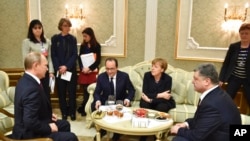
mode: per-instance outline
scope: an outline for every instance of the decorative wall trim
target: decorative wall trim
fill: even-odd
[[[197,43],[193,37],[191,37],[191,27],[193,2],[193,0],[178,0],[177,22],[176,33],[176,40],[175,57],[176,59],[189,60],[211,61],[217,62],[221,62],[223,61],[228,48],[224,47],[210,47],[212,46],[206,47],[200,46],[198,42]]]
[[[128,7],[127,6],[128,0],[113,0],[114,2],[114,15],[113,13],[114,19],[113,17],[114,20],[113,35],[112,35],[103,43],[101,43],[102,49],[102,56],[109,56],[124,57],[126,56],[127,44],[127,9]],[[31,19],[40,19],[41,21],[41,9],[40,0],[27,0],[28,5],[27,10],[28,8],[28,21],[29,23]]]
[[[146,21],[145,38],[145,47],[144,60],[153,60],[151,59],[155,58],[156,44],[156,40],[157,22],[157,11],[158,1],[156,0],[147,0],[146,7]]]

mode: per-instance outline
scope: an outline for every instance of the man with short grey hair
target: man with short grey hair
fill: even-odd
[[[21,79],[18,82],[15,92],[15,101],[14,106],[15,120],[15,124],[13,129],[12,138],[17,139],[28,139],[33,138],[48,137],[53,139],[53,141],[79,141],[75,134],[70,132],[70,123],[66,120],[59,120],[56,115],[52,113],[51,105],[45,93],[42,85],[40,79],[45,77],[45,75],[48,70],[48,62],[45,56],[40,53],[32,52],[26,55],[24,64],[25,68],[25,72]]]

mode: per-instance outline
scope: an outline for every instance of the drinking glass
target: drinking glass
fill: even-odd
[[[123,100],[116,100],[116,108],[119,112],[120,111],[123,109]]]
[[[116,99],[114,95],[109,95],[106,103],[108,105],[114,105],[115,103],[115,99]]]

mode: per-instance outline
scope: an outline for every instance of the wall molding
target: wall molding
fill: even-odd
[[[128,0],[113,0],[114,4],[114,8],[113,17],[114,15],[113,34],[103,43],[101,43],[102,49],[102,56],[111,56],[122,57],[126,57],[127,51],[127,22]],[[40,0],[27,0],[28,6],[27,5],[28,13],[28,24],[33,19],[37,19],[41,20],[41,9]]]
[[[223,47],[204,46],[200,46],[198,42],[197,43],[193,37],[191,37],[192,15],[193,4],[193,0],[178,0],[178,4],[177,10],[178,8],[177,15],[176,40],[175,55],[175,59],[190,60],[207,61],[222,62],[228,49],[229,48]]]
[[[156,0],[147,0],[146,7],[146,19],[145,24],[146,22],[145,37],[145,47],[144,60],[151,60],[155,58],[156,46],[156,41],[157,23],[157,15],[158,1]]]

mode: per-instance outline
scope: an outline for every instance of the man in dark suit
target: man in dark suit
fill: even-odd
[[[135,92],[135,90],[130,79],[128,74],[124,72],[118,70],[118,63],[117,59],[113,58],[107,58],[105,61],[106,72],[101,73],[98,77],[97,80],[96,88],[94,94],[94,100],[91,106],[93,111],[100,108],[99,107],[100,105],[104,105],[105,103],[108,99],[109,95],[114,95],[117,101],[118,100],[123,100],[124,105],[126,106],[130,106],[131,99],[132,100],[133,100]],[[116,141],[119,139],[119,135],[115,133],[112,139],[114,140],[112,141]],[[105,131],[101,130],[101,136],[105,135]],[[114,86],[111,86],[110,84],[113,80]]]
[[[194,70],[194,74],[193,81],[194,87],[197,92],[201,93],[200,100],[196,111],[194,117],[186,120],[186,122],[177,124],[171,128],[171,133],[176,134],[176,136],[172,141],[229,141],[229,128],[231,124],[241,124],[241,120],[240,113],[230,96],[226,92],[222,90],[219,86],[218,74],[213,64],[202,64]]]
[[[48,69],[48,63],[46,59],[42,54],[34,52],[30,52],[25,58],[24,64],[25,68],[25,72],[23,76],[19,81],[16,87],[15,96],[14,108],[15,118],[15,125],[14,125],[12,137],[16,139],[27,139],[32,138],[47,137],[51,138],[55,141],[78,141],[78,140],[74,133],[70,133],[70,125],[68,121],[64,120],[58,120],[55,114],[53,114],[50,103],[45,93],[41,84],[40,79],[45,77],[45,75]]]

